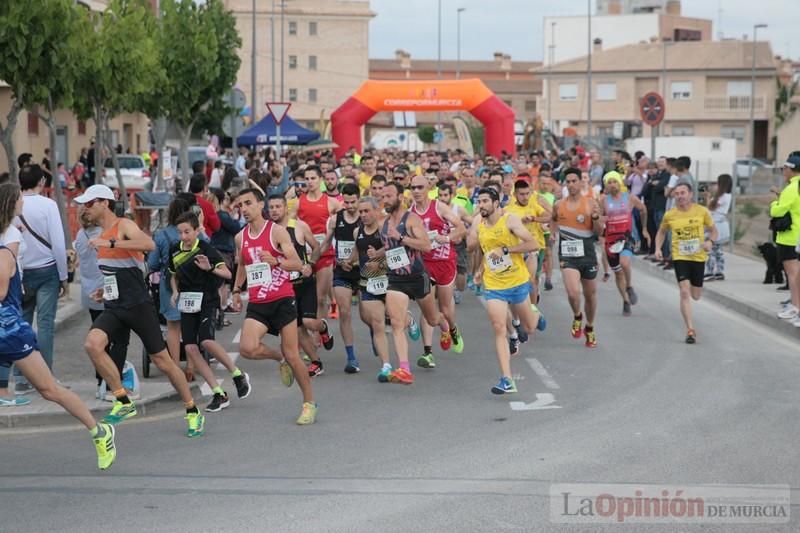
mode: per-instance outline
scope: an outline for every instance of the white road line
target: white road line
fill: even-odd
[[[536,393],[537,400],[528,404],[524,402],[513,401],[509,402],[511,409],[515,411],[540,410],[555,409],[561,408],[562,406],[552,405],[555,401],[553,394],[549,393]]]
[[[235,335],[232,341],[233,344],[237,344],[240,342],[241,332],[242,331],[241,328],[240,328]]]
[[[560,389],[559,385],[558,385],[540,362],[535,358],[526,358],[526,360],[535,372],[540,378],[545,386],[550,389]]]
[[[200,387],[201,394],[205,397],[212,396],[213,392],[211,388],[208,384],[204,382]],[[219,381],[218,379],[219,385],[219,386],[223,386],[224,379],[220,379]]]
[[[235,365],[240,355],[239,352],[227,352],[228,356],[230,356]],[[224,366],[220,363],[218,362],[215,366],[216,371],[217,370],[226,370]]]

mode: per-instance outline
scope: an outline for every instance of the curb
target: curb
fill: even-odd
[[[777,317],[774,312],[761,307],[749,302],[743,301],[717,291],[710,285],[703,285],[703,296],[708,299],[720,304],[737,313],[786,335],[796,339],[800,330],[788,322]],[[673,270],[667,271],[653,263],[642,258],[633,262],[634,267],[656,277],[675,283],[675,275]]]

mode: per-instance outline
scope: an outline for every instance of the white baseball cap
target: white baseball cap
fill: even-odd
[[[116,199],[112,190],[106,185],[97,184],[91,186],[81,195],[73,199],[80,204],[84,204],[97,199],[104,199],[113,201]]]

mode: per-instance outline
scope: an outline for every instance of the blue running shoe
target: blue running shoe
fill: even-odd
[[[529,339],[528,333],[525,330],[521,325],[521,323],[519,324],[514,325],[514,327],[517,333],[520,343],[526,343]]]
[[[484,290],[482,285],[477,285],[476,288],[475,292],[476,296],[481,296],[484,294]]]
[[[501,377],[497,385],[493,386],[491,390],[492,393],[498,395],[514,393],[518,392],[513,379],[505,377]]]
[[[416,320],[411,312],[407,311],[410,318],[410,322],[407,327],[407,331],[408,335],[411,340],[416,341],[420,338],[421,333],[420,328]]]
[[[382,383],[386,383],[389,382],[389,376],[393,369],[389,366],[384,368],[380,371],[379,372],[377,376],[378,381]]]
[[[547,322],[543,313],[540,312],[540,315],[537,324],[537,330],[541,331],[545,330],[547,326]]]

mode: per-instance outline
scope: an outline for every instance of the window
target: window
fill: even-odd
[[[675,125],[677,126],[672,126],[672,136],[694,136],[694,126],[679,126]]]
[[[288,31],[289,35],[297,35],[297,22],[295,21],[289,21],[289,26]]]
[[[317,22],[309,22],[309,36],[315,36],[319,33],[318,32]]]
[[[297,56],[295,55],[290,55],[288,58],[289,69],[297,69]]]
[[[526,100],[525,103],[525,111],[528,112],[536,112],[537,107],[536,106],[536,101],[534,100]]]
[[[601,101],[612,101],[616,100],[616,83],[598,83],[596,87],[596,100]]]
[[[290,88],[289,91],[289,101],[292,102],[297,102],[297,89],[295,88]]]
[[[317,102],[317,89],[315,88],[312,88],[308,89],[308,99],[310,103],[314,103]]]
[[[28,135],[39,135],[39,118],[33,112],[28,112],[27,116],[28,126]]]
[[[78,121],[78,126],[77,124],[78,130],[78,134],[81,135],[86,135],[86,121]]]
[[[573,101],[577,100],[577,96],[578,92],[577,84],[571,83],[573,84],[559,84],[559,99],[562,101]]]
[[[746,127],[742,125],[721,125],[721,131],[720,135],[724,138],[730,138],[735,139],[739,143],[744,143],[746,132]]]
[[[671,94],[673,100],[690,100],[692,95],[692,82],[688,81],[676,81],[671,83]]]
[[[313,55],[310,55],[308,59],[308,64],[309,70],[317,70],[317,56]]]
[[[727,81],[727,96],[744,97],[749,97],[751,92],[751,81]]]

